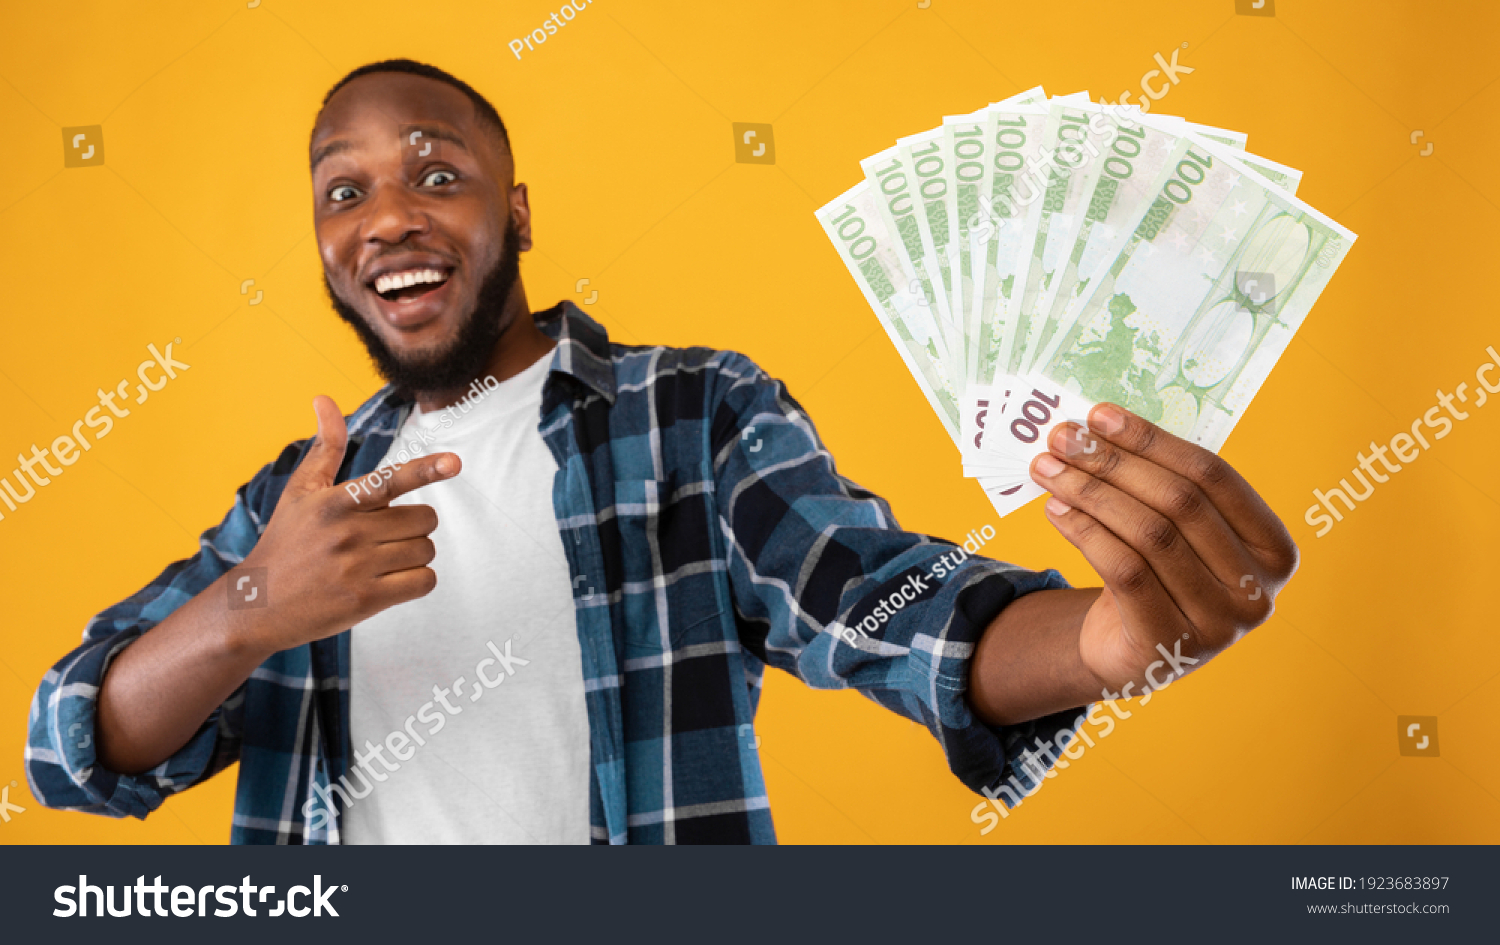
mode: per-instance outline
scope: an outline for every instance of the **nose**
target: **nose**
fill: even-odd
[[[365,204],[366,214],[362,229],[362,236],[365,241],[376,241],[395,244],[400,242],[413,233],[427,233],[430,223],[426,214],[419,209],[405,187],[394,183],[387,183],[378,185]]]

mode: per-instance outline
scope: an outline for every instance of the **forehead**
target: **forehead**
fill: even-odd
[[[398,73],[375,73],[355,79],[342,88],[330,99],[317,120],[311,144],[314,155],[329,142],[346,140],[352,143],[397,136],[402,126],[437,123],[449,125],[477,150],[485,148],[473,104],[463,92],[445,83],[422,76]]]

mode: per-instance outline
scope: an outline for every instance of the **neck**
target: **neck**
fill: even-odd
[[[530,311],[522,285],[518,279],[508,298],[502,316],[506,325],[492,352],[485,368],[470,381],[493,376],[497,382],[503,382],[528,368],[555,346],[555,342],[537,327]],[[415,399],[419,408],[426,414],[455,405],[469,393],[466,387],[452,390],[416,392]]]

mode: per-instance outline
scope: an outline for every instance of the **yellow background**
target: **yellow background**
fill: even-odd
[[[1155,110],[1247,132],[1251,150],[1305,171],[1300,196],[1360,234],[1353,250],[1224,451],[1290,525],[1304,558],[1273,619],[1210,667],[1155,698],[982,839],[969,814],[974,805],[925,731],[848,692],[812,692],[783,674],[769,674],[757,731],[782,842],[1437,843],[1500,841],[1496,594],[1499,405],[1478,411],[1319,540],[1302,520],[1312,489],[1334,486],[1371,440],[1386,442],[1472,373],[1500,337],[1490,279],[1500,241],[1498,20],[1496,5],[1280,0],[1274,18],[1236,15],[1233,1],[1037,3],[599,0],[519,62],[506,47],[555,9],[543,2],[454,3],[160,2],[57,6],[6,0],[0,20],[0,340],[0,457],[52,442],[145,357],[145,345],[183,338],[175,354],[192,366],[0,526],[0,782],[26,811],[0,826],[0,842],[225,842],[234,774],[176,796],[144,824],[43,810],[28,793],[22,763],[24,722],[37,679],[77,641],[87,618],[138,589],[222,517],[237,487],[290,441],[313,433],[312,396],[327,392],[348,412],[380,386],[359,344],[322,298],[306,164],[306,141],[320,97],[345,72],[368,61],[407,56],[448,69],[489,97],[506,119],[532,200],[536,246],[522,264],[533,306],[600,292],[590,311],[619,341],[737,348],[780,376],[810,412],[845,474],[889,498],[905,528],[955,538],[993,522],[987,554],[1094,583],[1090,568],[1045,522],[1038,503],[997,521],[813,218],[813,210],[860,180],[859,160],[905,136],[1033,85],[1113,97],[1137,87],[1158,52],[1192,69]],[[1441,758],[1399,757],[1396,715],[1439,715]],[[734,121],[774,124],[776,165],[735,164],[730,131]],[[105,165],[64,169],[61,127],[103,125]],[[266,295],[256,307],[238,289],[250,277]]]

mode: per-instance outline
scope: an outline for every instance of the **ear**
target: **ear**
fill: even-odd
[[[531,228],[530,213],[527,184],[517,183],[511,189],[509,195],[510,213],[515,225],[518,237],[518,248],[522,251],[529,251],[533,247]]]

